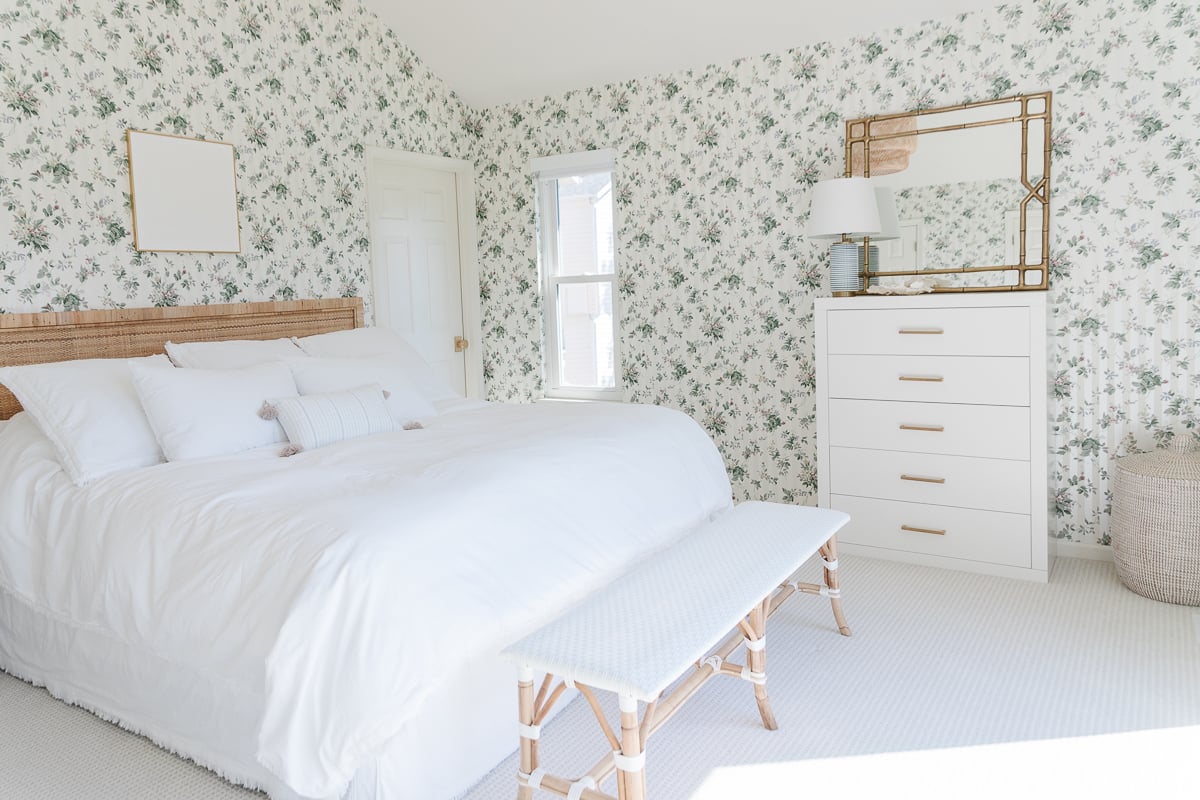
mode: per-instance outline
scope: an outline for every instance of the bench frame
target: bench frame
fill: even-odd
[[[520,769],[518,775],[518,800],[532,800],[535,790],[542,789],[571,800],[615,800],[596,787],[616,770],[618,800],[646,800],[645,761],[647,740],[681,708],[708,680],[720,674],[752,681],[756,702],[765,729],[776,730],[778,726],[765,688],[766,670],[765,632],[767,620],[794,594],[808,594],[828,597],[840,633],[847,637],[851,634],[842,610],[835,535],[819,548],[823,566],[823,585],[790,579],[749,610],[742,621],[711,654],[700,659],[689,676],[669,692],[646,704],[641,720],[638,716],[639,701],[632,695],[619,695],[620,733],[618,738],[597,700],[593,688],[564,679],[553,688],[555,676],[547,673],[535,696],[532,669],[522,667],[518,682],[520,733]],[[567,688],[577,688],[593,711],[611,751],[582,776],[574,780],[546,773],[540,766],[539,740],[542,722]],[[742,645],[746,646],[746,664],[737,664],[726,660]]]

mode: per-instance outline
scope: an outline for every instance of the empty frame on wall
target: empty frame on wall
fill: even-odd
[[[137,251],[165,252],[241,253],[240,231],[236,192],[236,170],[234,146],[228,143],[129,129],[127,134],[134,244]]]

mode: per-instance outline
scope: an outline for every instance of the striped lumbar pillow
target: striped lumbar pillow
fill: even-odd
[[[284,455],[291,455],[306,449],[312,449],[352,438],[397,430],[398,426],[385,403],[385,395],[378,383],[345,391],[284,398],[271,401],[264,407],[263,416],[278,418],[291,444]]]

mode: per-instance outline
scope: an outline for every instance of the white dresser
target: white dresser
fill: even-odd
[[[842,551],[936,566],[1045,581],[1050,569],[1048,455],[1046,295],[1032,292],[895,297],[826,298],[815,301],[819,505],[848,512],[853,519],[837,536]]]

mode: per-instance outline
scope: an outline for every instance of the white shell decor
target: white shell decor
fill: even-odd
[[[867,290],[867,294],[884,295],[913,295],[933,292],[937,285],[935,281],[929,278],[913,278],[900,284],[872,285]]]

